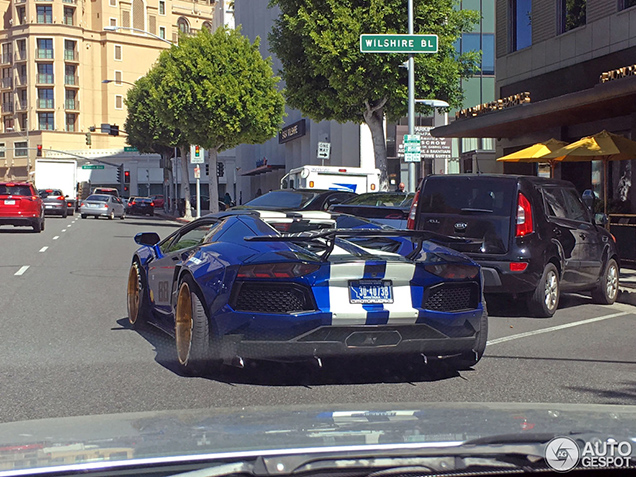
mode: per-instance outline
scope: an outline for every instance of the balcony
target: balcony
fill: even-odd
[[[54,100],[52,99],[48,99],[38,98],[37,101],[37,108],[40,109],[54,109]]]
[[[37,74],[36,77],[36,82],[39,84],[54,84],[54,75],[52,74]]]
[[[9,102],[5,102],[7,103],[2,103],[2,112],[5,113],[13,112],[14,110],[14,108],[13,103]]]
[[[14,2],[17,6],[17,4],[21,4],[26,3],[26,0],[14,0]]]
[[[35,52],[36,55],[36,59],[53,59],[53,49],[43,48],[37,48]]]
[[[79,110],[79,100],[75,99],[66,99],[65,102],[65,109],[68,110],[75,110],[73,111]]]
[[[63,3],[76,5],[77,4],[77,0],[62,0]]]
[[[79,81],[78,76],[65,74],[64,77],[64,84],[67,86],[79,86]]]
[[[27,84],[27,76],[25,75],[18,75],[17,77],[16,86],[26,86]]]
[[[26,61],[27,59],[27,53],[26,49],[21,49],[16,51],[14,57],[14,61],[19,62]]]
[[[24,99],[16,101],[16,110],[19,111],[26,111],[27,109],[27,103],[26,99]]]
[[[13,86],[12,78],[10,77],[4,77],[6,78],[2,78],[0,82],[0,87],[3,89],[12,88]]]
[[[79,54],[77,50],[73,49],[73,50],[69,49],[65,49],[64,52],[64,60],[68,62],[79,62]]]
[[[12,54],[10,53],[5,53],[0,55],[0,63],[4,65],[7,64],[11,64],[12,60]]]

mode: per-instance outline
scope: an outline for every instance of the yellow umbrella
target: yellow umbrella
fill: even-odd
[[[636,159],[636,142],[619,135],[614,134],[604,130],[594,135],[583,138],[575,142],[565,146],[544,156],[547,159],[553,159],[565,162],[578,162],[600,160],[603,162],[604,170],[603,186],[604,212],[607,213],[607,168],[609,161]]]
[[[554,168],[558,158],[546,158],[547,155],[567,145],[568,143],[551,138],[547,141],[538,143],[523,149],[499,158],[496,161],[511,162],[545,162],[550,164],[551,170],[551,176],[553,176]]]

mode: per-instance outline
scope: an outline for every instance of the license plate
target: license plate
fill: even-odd
[[[51,205],[46,205],[45,208],[50,209],[55,207]]]
[[[367,304],[393,303],[392,288],[392,282],[389,280],[358,280],[358,281],[349,281],[349,287],[350,303]]]
[[[7,205],[15,205],[15,200],[4,200],[4,204]]]

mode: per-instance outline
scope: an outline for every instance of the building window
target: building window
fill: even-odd
[[[12,47],[11,43],[4,43],[6,44],[2,44],[2,53],[1,62],[4,64],[10,64],[12,61]]]
[[[50,112],[45,113],[38,113],[38,126],[39,130],[54,130],[54,113]]]
[[[114,81],[116,85],[121,85],[122,83],[122,71],[115,71],[114,74]]]
[[[75,61],[77,58],[76,41],[70,40],[64,40],[64,59],[70,61]]]
[[[143,0],[132,0],[132,7],[133,27],[138,29],[145,30],[145,6]]]
[[[620,2],[619,9],[622,10],[635,6],[636,6],[636,0],[621,0]]]
[[[26,60],[27,56],[26,44],[26,40],[22,39],[16,41],[18,60]]]
[[[38,5],[36,11],[37,9],[37,23],[42,24],[52,24],[52,7],[44,5]]]
[[[110,26],[117,26],[117,20],[118,19],[110,17],[109,22]]]
[[[0,158],[5,158],[6,156],[6,145],[3,141],[3,143],[0,143]]]
[[[39,38],[41,39],[37,39],[37,59],[53,59],[53,39],[43,39]]]
[[[165,39],[166,37],[166,28],[164,27],[159,27],[159,34],[160,38]]]
[[[65,125],[66,131],[73,132],[76,130],[75,123],[76,125],[76,114],[74,113],[67,113],[65,119]]]
[[[65,81],[64,81],[66,85],[76,85],[77,83],[76,72],[76,65],[65,65]]]
[[[27,148],[28,146],[26,141],[21,141],[19,142],[14,142],[14,157],[26,157],[28,154],[28,150]]]
[[[43,109],[54,109],[54,92],[53,88],[37,88],[38,96],[38,108]]]
[[[159,3],[159,13],[160,15],[164,15],[166,14],[165,5],[166,7],[165,0],[160,0]]]
[[[532,13],[531,0],[510,0],[510,12],[511,26],[510,30],[511,38],[511,51],[516,51],[531,46],[532,42]]]
[[[571,30],[586,25],[586,0],[560,0],[559,4],[560,6],[560,33],[564,33]]]
[[[47,63],[39,63],[37,66],[37,82],[41,84],[53,84],[53,64]]]
[[[123,95],[115,95],[115,109],[123,109]]]
[[[206,21],[205,21],[202,26],[202,27],[210,32],[214,31],[213,30],[212,24],[210,22]]]
[[[157,23],[157,19],[155,15],[149,15],[148,18],[148,31],[153,34],[156,35]]]
[[[183,17],[180,17],[177,22],[178,27],[180,32],[185,34],[189,34],[190,32],[190,26],[188,20]]]
[[[77,91],[75,90],[67,90],[69,89],[65,90],[65,109],[75,110],[79,109],[78,106],[76,99]]]
[[[18,106],[20,110],[26,110],[28,101],[27,96],[28,92],[27,89],[20,89],[22,90],[18,90],[17,97],[18,95]]]
[[[130,23],[130,11],[126,10],[124,10],[121,12],[122,16],[122,26],[127,28],[131,26]]]
[[[12,80],[12,72],[11,68],[3,68],[2,71],[2,75],[1,84],[3,88],[11,88],[13,87]]]
[[[109,0],[109,5],[112,7],[116,7],[117,5],[117,0]]]
[[[485,34],[481,35],[478,33],[464,33],[461,38],[461,42],[460,53],[464,53],[472,51],[481,51],[482,53],[481,57],[480,70],[483,75],[494,75],[495,60],[494,45],[494,34]]]
[[[16,9],[17,20],[17,24],[22,25],[26,23],[26,7],[24,6],[17,6]]]
[[[64,24],[69,25],[74,25],[74,22],[75,8],[69,7],[64,7]]]
[[[13,112],[14,108],[13,107],[13,95],[12,91],[7,93],[2,93],[2,108],[3,112]]]
[[[114,59],[120,61],[122,60],[122,46],[120,45],[114,45]]]

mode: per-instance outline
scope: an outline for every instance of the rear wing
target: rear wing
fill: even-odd
[[[309,231],[292,234],[271,235],[244,237],[244,241],[263,242],[286,242],[325,243],[325,250],[321,256],[321,260],[327,260],[334,248],[336,238],[371,237],[409,237],[413,239],[415,246],[413,251],[406,255],[406,259],[413,260],[419,256],[424,242],[427,241],[451,242],[462,243],[467,242],[467,240],[448,236],[429,231],[423,230],[381,229],[321,229],[323,230]]]

